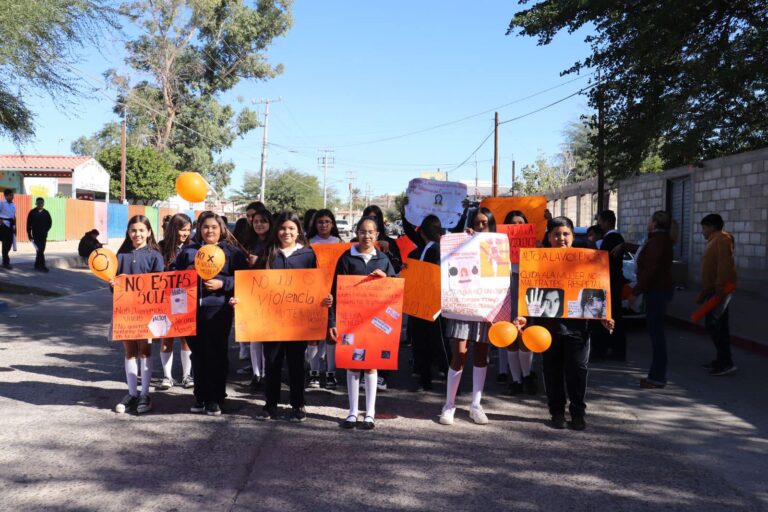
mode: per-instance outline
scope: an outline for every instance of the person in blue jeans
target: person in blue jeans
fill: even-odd
[[[638,295],[643,294],[645,299],[647,328],[652,346],[652,358],[648,376],[640,380],[640,387],[648,389],[664,388],[667,381],[667,347],[664,326],[664,319],[667,307],[672,298],[674,287],[671,273],[673,256],[673,243],[670,237],[671,216],[665,211],[655,211],[647,224],[648,238],[638,251],[636,258],[637,262],[637,283],[632,290],[630,301],[634,301]]]

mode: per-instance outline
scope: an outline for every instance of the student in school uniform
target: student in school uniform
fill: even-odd
[[[190,237],[192,226],[191,220],[186,214],[178,213],[169,218],[164,229],[164,238],[159,242],[160,251],[163,256],[165,270],[174,270],[176,258],[183,248],[191,243]],[[160,355],[164,375],[163,379],[156,389],[165,390],[172,388],[176,383],[172,377],[174,338],[162,339]],[[194,382],[191,372],[192,365],[191,360],[191,351],[185,337],[180,337],[180,355],[182,366],[182,378],[179,384],[186,389],[194,387]]]
[[[543,353],[543,372],[549,410],[551,417],[551,426],[556,429],[566,428],[565,412],[566,398],[570,401],[569,412],[571,417],[570,428],[574,430],[583,430],[587,427],[585,422],[586,404],[585,400],[587,383],[590,336],[596,325],[594,320],[553,318],[536,318],[535,323],[544,327],[550,332],[552,339],[551,347]],[[548,222],[548,233],[549,243],[552,248],[572,248],[574,226],[569,218],[560,216],[552,219]],[[613,320],[601,320],[602,325],[610,332],[614,326]],[[516,325],[525,325],[526,319],[522,317],[515,317]]]
[[[150,222],[146,216],[136,215],[129,219],[124,242],[118,250],[117,256],[118,262],[117,275],[126,275],[162,272],[164,268],[163,258],[155,239]],[[114,407],[116,413],[134,412],[138,414],[143,414],[152,410],[152,402],[148,392],[152,373],[151,340],[147,339],[123,341],[125,352],[125,370],[129,393]],[[140,361],[142,378],[140,394],[137,388],[139,366],[138,357]],[[109,285],[114,286],[116,280],[112,279]]]
[[[279,414],[281,379],[283,360],[287,360],[289,379],[291,412],[288,420],[294,422],[302,422],[306,420],[304,381],[304,357],[308,342],[287,340],[280,342],[269,342],[264,344],[264,351],[267,367],[265,384],[266,396],[264,415],[270,419],[276,419]],[[263,257],[257,261],[257,269],[310,269],[318,267],[313,250],[307,246],[301,221],[295,213],[283,212],[276,217]],[[330,296],[325,301],[326,306],[330,306]]]
[[[453,425],[456,408],[455,400],[463,371],[468,350],[468,344],[473,342],[473,374],[472,399],[469,415],[471,420],[480,425],[488,424],[488,419],[481,406],[481,399],[487,372],[488,354],[488,330],[491,324],[487,322],[466,321],[453,319],[446,319],[445,335],[452,340],[452,357],[447,377],[446,400],[439,418],[439,422],[444,425]],[[481,207],[472,212],[469,218],[468,233],[496,231],[496,222],[491,210]]]
[[[267,244],[272,225],[273,215],[265,208],[257,204],[247,210],[248,218],[251,223],[251,234],[247,237],[248,263],[251,268],[256,267],[259,258],[263,257]],[[251,372],[252,376],[249,386],[252,391],[257,391],[262,388],[265,375],[265,365],[263,343],[256,341],[249,342],[241,342],[240,346],[249,346],[250,364],[237,370],[238,374],[245,375]]]
[[[342,275],[354,275],[384,277],[394,277],[396,273],[392,263],[386,255],[376,249],[375,243],[379,238],[377,219],[370,217],[363,217],[356,226],[357,243],[342,254],[337,264],[332,290],[332,294],[335,299],[337,286],[337,276]],[[342,424],[342,428],[351,429],[358,426],[360,379],[361,372],[356,370],[347,370],[347,384],[350,407],[346,420]],[[366,412],[360,428],[371,431],[375,425],[375,405],[377,389],[377,370],[365,370],[364,385],[366,400]],[[338,341],[337,331],[335,323],[335,310],[332,308],[329,320],[329,335],[332,340]]]
[[[307,350],[307,358],[309,362],[310,369],[307,387],[313,389],[321,387],[320,375],[322,367],[322,361],[325,360],[326,366],[324,389],[334,389],[338,386],[335,374],[335,342],[326,340],[315,342],[309,342]],[[327,209],[321,209],[315,213],[307,235],[310,245],[341,243],[342,241],[333,213]]]
[[[197,334],[187,340],[192,352],[192,369],[195,377],[194,390],[195,402],[190,410],[194,413],[205,413],[212,416],[221,415],[221,406],[226,396],[226,380],[229,368],[228,351],[228,340],[233,320],[233,309],[227,304],[234,291],[234,271],[247,269],[246,252],[235,239],[220,216],[210,211],[204,211],[198,218],[193,243],[183,248],[177,258],[175,266],[180,270],[193,268],[197,251],[204,245],[213,244],[221,248],[225,255],[225,262],[219,274],[209,280],[201,280],[198,289]]]

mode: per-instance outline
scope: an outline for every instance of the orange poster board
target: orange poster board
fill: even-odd
[[[409,258],[406,262],[406,267],[401,272],[401,277],[405,279],[403,310],[405,314],[430,321],[434,321],[441,312],[441,283],[440,266]]]
[[[519,263],[519,253],[521,248],[531,248],[535,247],[537,241],[541,239],[537,237],[536,225],[532,224],[497,224],[496,232],[507,234],[509,240],[510,254],[510,263]]]
[[[545,196],[527,196],[525,197],[504,197],[486,198],[481,201],[480,206],[490,209],[496,220],[497,224],[503,223],[507,214],[512,211],[519,210],[524,213],[528,222],[536,225],[536,235],[538,240],[543,239],[546,229],[547,222],[544,216],[544,211],[546,210],[547,200]]]
[[[404,287],[404,280],[399,278],[376,278],[368,276],[359,276],[339,275],[337,283],[337,310],[336,315],[338,339],[336,347],[336,363],[338,368],[361,370],[375,369],[396,370],[398,366],[398,353],[400,341]]]
[[[235,339],[239,342],[264,341],[312,341],[326,339],[328,321],[328,308],[322,304],[329,292],[326,286],[326,276],[322,269],[299,269],[283,270],[271,269],[269,270],[254,270],[236,271],[234,293],[238,302],[235,306]]]
[[[351,243],[337,243],[333,244],[317,244],[310,246],[315,253],[317,262],[317,268],[325,271],[326,293],[329,293],[332,287],[333,278],[339,258],[343,253],[351,248],[355,244]]]
[[[400,252],[401,258],[403,261],[408,258],[408,256],[412,250],[413,250],[417,247],[410,238],[406,235],[402,235],[396,240],[396,244]]]
[[[521,316],[536,317],[611,319],[610,278],[608,252],[588,249],[562,248],[546,248],[530,249],[522,248],[520,252],[518,307]]]
[[[193,270],[116,276],[113,297],[113,322],[112,339],[117,341],[156,338],[169,338],[196,335],[197,285],[197,273]]]

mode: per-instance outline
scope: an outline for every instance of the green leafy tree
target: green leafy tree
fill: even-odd
[[[212,186],[220,191],[228,185],[233,163],[221,160],[220,156],[234,141],[259,125],[256,113],[246,108],[236,109],[219,101],[220,94],[232,89],[241,80],[266,80],[281,72],[282,65],[272,66],[266,61],[266,50],[274,39],[286,33],[291,24],[290,1],[261,0],[252,8],[243,0],[137,0],[124,2],[119,10],[138,30],[138,35],[127,43],[129,74],[122,74],[110,69],[104,75],[120,94],[114,111],[120,115],[127,113],[129,140],[169,154],[176,169],[200,171]],[[129,85],[138,76],[142,81]]]
[[[540,152],[534,164],[530,164],[523,167],[521,171],[523,181],[515,183],[515,191],[516,195],[536,195],[556,190],[572,182],[571,170],[567,165],[550,163],[544,154]]]
[[[620,177],[641,170],[647,157],[646,168],[670,167],[765,146],[768,142],[768,105],[765,94],[768,83],[768,33],[765,29],[768,7],[766,0],[651,2],[621,1],[595,2],[577,2],[569,0],[548,0],[535,3],[512,17],[508,32],[537,38],[539,46],[549,44],[561,30],[571,33],[584,27],[595,27],[585,40],[590,46],[592,53],[565,70],[565,74],[591,70],[598,71],[599,84],[589,91],[590,104],[595,110],[602,101],[604,107],[606,166],[609,175]],[[592,146],[596,146],[596,138],[591,137]]]
[[[67,99],[80,96],[84,93],[71,67],[78,61],[76,50],[90,43],[96,42],[100,34],[106,29],[115,27],[114,12],[104,0],[4,0],[0,6],[0,136],[8,137],[18,145],[34,136],[34,116],[24,99],[36,91],[43,90],[61,104]]]
[[[300,172],[292,168],[279,170],[269,169],[267,173],[265,187],[265,204],[272,212],[291,211],[301,214],[308,209],[313,208],[317,209],[322,208],[322,187],[318,178],[314,176]],[[238,201],[245,203],[252,201],[259,197],[260,191],[260,174],[254,173],[245,174],[242,190],[235,195]]]
[[[179,173],[174,168],[171,160],[167,155],[149,147],[140,148],[132,146],[126,148],[126,199],[131,200],[147,201],[167,198],[174,194],[175,180]],[[111,146],[97,153],[96,158],[110,174],[110,196],[115,197],[120,197],[120,177],[121,150],[119,146]]]

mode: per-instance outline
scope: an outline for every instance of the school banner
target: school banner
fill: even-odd
[[[492,322],[511,319],[509,244],[507,236],[501,233],[476,233],[472,235],[463,233],[446,235],[441,238],[441,300],[443,317],[462,320]]]
[[[546,209],[547,201],[546,196],[526,196],[524,197],[504,197],[486,198],[481,201],[480,206],[487,208],[492,212],[496,220],[497,224],[503,223],[507,214],[512,211],[518,210],[524,213],[528,222],[536,225],[536,235],[538,240],[542,240],[546,231],[547,222],[544,215]]]
[[[116,276],[113,297],[113,312],[112,339],[117,341],[156,338],[167,338],[191,336],[196,335],[197,283],[197,273],[193,270],[145,274],[123,275]]]
[[[497,233],[505,233],[508,237],[510,249],[510,263],[519,263],[520,248],[533,248],[540,239],[537,236],[536,225],[532,224],[497,224],[496,229]]]
[[[399,278],[383,278],[367,276],[357,276],[339,275],[337,283],[336,308],[336,320],[338,339],[336,347],[336,364],[338,368],[361,370],[375,369],[394,370],[398,369],[398,354],[401,330],[404,289],[404,280]]]
[[[462,201],[467,197],[467,186],[461,183],[417,178],[410,181],[406,192],[408,200],[404,210],[406,220],[414,226],[419,226],[426,216],[432,214],[437,216],[440,220],[443,228],[452,228],[457,225],[463,211]]]
[[[328,308],[322,304],[329,293],[324,270],[318,269],[303,269],[281,270],[271,269],[269,270],[256,270],[236,271],[234,294],[238,301],[235,307],[235,339],[239,342],[262,341],[309,341],[324,340],[327,334]]]
[[[403,312],[411,316],[431,321],[435,320],[441,311],[440,274],[440,266],[409,258],[406,262],[406,267],[400,273],[401,277],[405,279],[405,284],[403,308]]]
[[[611,319],[610,279],[608,255],[607,251],[570,248],[550,248],[528,249],[520,249],[520,265],[518,301],[518,309],[520,316],[538,317]]]

